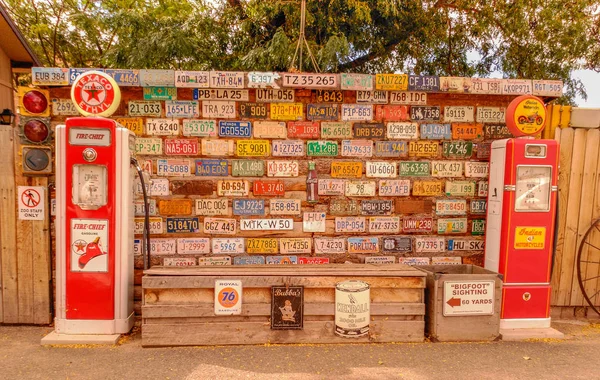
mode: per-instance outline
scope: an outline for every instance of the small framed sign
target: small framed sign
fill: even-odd
[[[271,286],[272,293],[271,312],[271,329],[276,330],[303,330],[303,325],[304,299],[303,300],[304,286]]]

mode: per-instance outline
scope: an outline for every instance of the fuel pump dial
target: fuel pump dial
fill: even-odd
[[[107,199],[107,170],[106,166],[98,165],[87,165],[73,165],[73,172],[74,185],[73,190],[73,203],[78,205],[81,209],[94,210],[102,206],[106,205]]]
[[[550,208],[551,177],[552,169],[550,166],[524,165],[517,166],[517,176],[515,189],[516,193],[515,211],[525,212],[530,211],[548,211]]]

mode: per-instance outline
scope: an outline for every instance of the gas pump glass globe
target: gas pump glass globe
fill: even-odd
[[[49,136],[49,130],[45,123],[39,120],[29,120],[24,126],[23,129],[24,136],[30,141],[35,143],[39,143],[43,142],[47,140]]]
[[[44,94],[36,90],[32,90],[24,94],[22,101],[23,105],[28,112],[32,114],[41,114],[47,109],[48,105],[48,101]]]

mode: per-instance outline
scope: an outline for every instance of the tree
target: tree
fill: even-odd
[[[567,100],[586,93],[583,84],[570,79],[571,71],[582,68],[600,69],[600,19],[598,2],[590,0],[439,0],[435,1],[403,0],[307,0],[306,37],[321,71],[384,72],[396,71],[445,76],[487,76],[498,72],[507,78],[562,79],[567,85]],[[292,64],[300,23],[300,0],[212,0],[6,0],[11,13],[45,63],[50,66],[89,67],[260,70],[286,71]],[[316,70],[310,65],[304,65],[303,70]],[[305,48],[303,61],[308,62]]]

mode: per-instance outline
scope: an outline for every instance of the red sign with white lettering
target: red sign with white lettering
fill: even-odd
[[[198,155],[198,145],[199,147],[198,139],[165,139],[164,142],[165,155]]]
[[[320,129],[319,122],[311,122],[295,121],[293,122],[288,122],[287,128],[288,132],[287,134],[288,138],[318,139],[320,136]]]
[[[253,194],[256,195],[281,196],[285,195],[284,183],[280,180],[258,180],[253,182]]]

